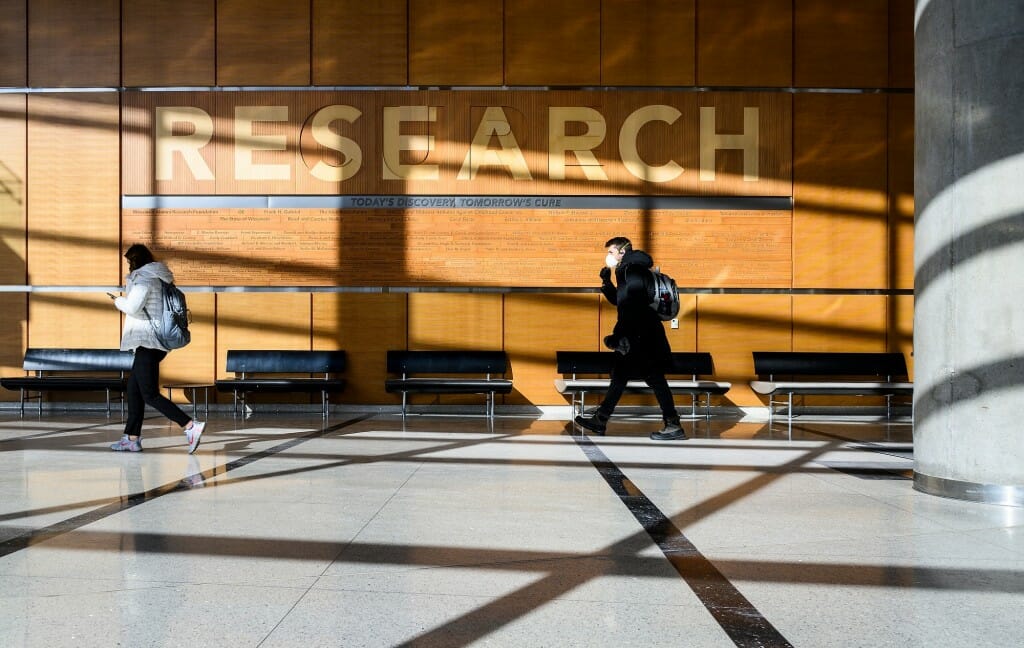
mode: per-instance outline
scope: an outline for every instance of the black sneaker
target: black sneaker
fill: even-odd
[[[662,430],[650,434],[650,438],[653,440],[685,440],[687,437],[684,431],[681,427],[678,422],[674,423],[666,423],[664,428]]]
[[[588,417],[582,415],[576,416],[574,420],[580,426],[597,434],[602,435],[605,433],[608,419],[600,413],[596,413]]]

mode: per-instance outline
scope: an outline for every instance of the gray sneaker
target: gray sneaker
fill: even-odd
[[[184,431],[188,445],[188,455],[194,453],[200,442],[201,437],[207,423],[193,421],[190,427]]]
[[[110,447],[111,450],[119,452],[141,452],[143,449],[141,443],[141,438],[137,438],[136,440],[130,440],[127,435],[123,435],[119,441],[114,443]]]
[[[666,423],[664,427],[659,431],[650,434],[650,438],[654,440],[683,440],[688,438],[678,422],[673,423]]]

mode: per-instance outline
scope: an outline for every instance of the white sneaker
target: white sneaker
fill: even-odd
[[[185,433],[189,448],[188,450],[188,454],[194,453],[200,443],[200,439],[205,427],[206,423],[193,421],[192,425],[184,431]]]

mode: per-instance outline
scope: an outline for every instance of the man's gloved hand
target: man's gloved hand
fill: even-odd
[[[602,281],[606,283],[610,281],[611,275],[611,269],[607,267],[601,268],[600,275]]]

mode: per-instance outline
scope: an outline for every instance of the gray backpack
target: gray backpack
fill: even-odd
[[[652,292],[650,305],[658,314],[662,321],[667,321],[677,318],[680,308],[680,302],[676,282],[670,277],[662,273],[657,269],[652,269]]]
[[[163,306],[161,316],[156,324],[151,316],[143,309],[143,311],[152,324],[156,336],[161,345],[170,350],[181,348],[190,343],[191,335],[188,327],[191,320],[191,314],[187,306],[185,295],[174,283],[170,283],[160,280]]]

